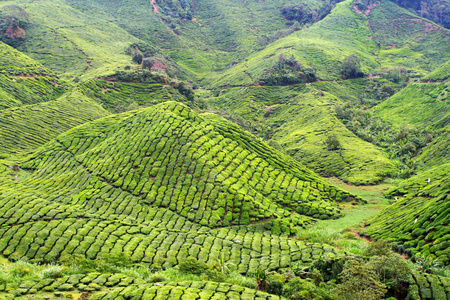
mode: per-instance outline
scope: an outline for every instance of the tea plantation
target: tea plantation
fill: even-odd
[[[0,2],[0,299],[187,299],[394,300],[450,300],[450,117],[449,88],[450,31],[436,23],[446,24],[447,1],[428,1],[348,0],[273,0],[269,1],[167,0],[108,1],[102,0],[9,0]]]

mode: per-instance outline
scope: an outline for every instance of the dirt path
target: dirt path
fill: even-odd
[[[156,14],[157,12],[158,14],[159,10],[156,4],[156,0],[151,0],[151,5],[153,6],[153,10]]]

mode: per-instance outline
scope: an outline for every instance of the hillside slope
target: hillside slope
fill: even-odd
[[[0,157],[6,157],[12,154],[22,154],[25,152],[29,152],[43,145],[58,135],[76,126],[108,115],[109,113],[103,109],[100,105],[78,93],[73,93],[62,96],[59,100],[30,105],[22,106],[17,108],[7,109],[0,112]]]
[[[436,258],[446,265],[450,264],[450,238],[448,225],[450,221],[450,200],[449,196],[450,186],[450,177],[449,173],[450,163],[445,163],[422,172],[403,182],[398,186],[388,191],[387,194],[400,200],[386,209],[372,220],[367,223],[363,233],[375,239],[382,239],[395,242],[399,251],[414,255],[419,254]]]
[[[410,128],[423,129],[430,127],[438,129],[445,127],[450,123],[450,83],[444,82],[442,83],[421,83],[411,84],[401,91],[382,103],[373,108],[375,115],[389,122],[395,127],[406,126]]]
[[[236,264],[241,272],[254,271],[261,265],[273,269],[301,260],[306,262],[319,255],[339,253],[332,248],[304,243],[278,234],[295,232],[297,227],[313,222],[312,218],[335,218],[342,215],[335,202],[360,200],[355,197],[328,184],[313,173],[295,161],[275,151],[229,122],[214,115],[197,115],[185,106],[174,102],[166,102],[147,109],[107,117],[73,129],[45,145],[19,166],[24,169],[16,173],[6,170],[11,179],[0,187],[0,200],[2,204],[0,239],[0,252],[12,260],[24,257],[38,261],[53,261],[62,255],[83,254],[92,259],[101,254],[124,251],[132,260],[165,267],[176,265],[179,260],[191,255],[205,261],[214,261],[222,251],[227,260]]]
[[[340,78],[339,68],[345,57],[354,54],[361,60],[361,69],[364,73],[377,72],[382,68],[404,67],[414,72],[423,73],[434,69],[450,58],[449,43],[450,34],[448,30],[440,27],[407,11],[388,1],[382,1],[365,12],[359,11],[353,4],[353,0],[348,0],[338,4],[326,18],[306,29],[294,33],[269,45],[264,49],[251,55],[244,61],[205,80],[205,84],[211,84],[215,86],[238,85],[252,85],[263,77],[265,72],[278,62],[281,53],[286,58],[292,57],[302,66],[315,69],[317,77],[322,80],[335,80]]]
[[[336,105],[342,105],[347,102],[359,102],[359,96],[364,90],[364,86],[374,85],[372,81],[356,80],[347,84],[325,83],[314,83],[310,85],[296,85],[285,87],[258,87],[232,88],[221,91],[219,96],[207,98],[208,102],[219,110],[242,117],[245,121],[254,124],[249,128],[257,131],[265,138],[275,142],[284,149],[287,153],[319,174],[330,176],[337,176],[355,184],[368,184],[379,181],[387,174],[394,171],[394,167],[382,150],[367,142],[363,141],[345,127],[336,117],[334,111]],[[327,138],[332,135],[336,136],[340,144],[339,149],[328,149]]]

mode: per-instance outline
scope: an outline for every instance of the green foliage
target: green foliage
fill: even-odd
[[[20,52],[0,41],[0,67],[1,73],[14,75],[27,74],[34,75],[36,74],[49,75],[51,72],[40,63],[34,60]]]
[[[268,276],[267,283],[267,292],[273,294],[278,295],[282,295],[283,287],[286,281],[286,275],[283,274],[273,273]],[[258,286],[260,286],[259,284],[258,282]]]
[[[397,199],[392,206],[384,210],[378,215],[367,223],[363,233],[377,239],[383,239],[395,242],[394,249],[408,255],[418,255],[428,257],[433,260],[437,259],[443,264],[448,265],[450,256],[447,250],[449,239],[446,225],[449,219],[448,196],[449,185],[448,162],[428,169],[390,189],[386,192],[389,196]]]
[[[283,290],[283,295],[288,298],[294,300],[330,300],[337,299],[324,289],[318,287],[311,282],[307,280],[298,277],[294,277],[296,278],[291,279],[288,283],[284,285]],[[350,299],[349,297],[345,299]]]
[[[335,134],[330,134],[328,135],[327,136],[325,142],[328,149],[329,150],[337,150],[341,148],[340,142]]]
[[[384,153],[377,147],[360,139],[343,125],[333,114],[332,107],[344,100],[357,102],[360,94],[364,94],[365,88],[374,83],[368,79],[346,81],[345,84],[318,82],[307,85],[298,85],[283,87],[260,87],[232,88],[221,91],[219,96],[209,98],[208,102],[219,110],[229,112],[223,116],[235,121],[245,129],[250,129],[252,133],[257,134],[299,161],[320,174],[330,176],[338,176],[350,182],[357,184],[368,184],[382,180],[387,174],[395,173],[395,168]],[[341,145],[340,151],[329,151],[325,141],[329,134],[336,135]]]
[[[361,62],[359,58],[355,55],[353,54],[345,58],[340,67],[340,73],[342,78],[344,79],[348,79],[359,78],[364,76],[364,74],[361,70]]]
[[[208,266],[206,263],[199,261],[193,257],[187,257],[187,258],[180,262],[179,267],[181,271],[198,275],[203,273],[210,268]]]
[[[216,269],[206,276],[220,280],[223,273],[214,267],[220,258],[224,265],[235,266],[238,273],[254,273],[259,266],[272,270],[289,266],[292,262],[307,261],[324,254],[341,255],[339,251],[329,247],[293,240],[288,237],[301,227],[313,222],[309,216],[324,219],[338,218],[342,215],[336,203],[340,201],[359,201],[357,197],[332,186],[294,160],[275,150],[231,123],[215,115],[195,113],[184,105],[174,102],[165,102],[149,108],[106,117],[70,130],[48,143],[19,164],[22,169],[17,180],[9,174],[1,186],[0,251],[10,259],[30,258],[37,262],[54,262],[65,256],[81,255],[87,258],[80,268],[88,272],[104,270],[121,262],[108,262],[114,253],[123,254],[133,263],[141,263],[154,269],[169,268],[177,265],[190,255]],[[20,237],[14,234],[18,229],[21,233]],[[31,209],[21,209],[24,204]],[[302,252],[313,253],[306,256]]]
[[[407,126],[414,129],[421,130],[429,128],[439,129],[444,127],[448,124],[450,117],[450,112],[448,103],[450,90],[450,83],[431,83],[427,84],[419,83],[411,84],[401,91],[382,103],[373,108],[374,115],[392,124],[394,127]],[[420,111],[420,114],[415,112]]]
[[[346,126],[350,130],[363,139],[376,145],[386,149],[391,159],[396,161],[400,170],[397,174],[389,174],[392,176],[396,175],[401,177],[406,178],[414,174],[417,169],[417,164],[414,160],[422,148],[426,147],[431,141],[439,135],[439,132],[432,130],[401,128],[395,128],[389,123],[376,116],[375,114],[362,108],[354,107],[347,105],[343,107],[341,106],[336,106],[336,115]]]
[[[269,272],[265,269],[260,268],[256,271],[255,275],[256,281],[256,290],[267,291],[269,288]]]
[[[265,76],[259,81],[263,85],[270,85],[268,86],[277,85],[291,85],[301,83],[312,82],[316,81],[315,70],[308,68],[304,68],[296,61],[294,57],[287,59],[284,58],[283,54],[280,54],[278,61],[278,63],[276,63],[269,69],[265,71]]]
[[[450,60],[449,60],[441,66],[437,68],[433,71],[426,75],[423,80],[437,81],[441,81],[448,80],[450,77]]]
[[[84,97],[78,93],[65,95],[56,101],[52,101],[8,109],[0,111],[0,155],[15,153],[21,153],[33,150],[71,128],[89,121],[108,115],[108,112],[95,102]]]
[[[381,299],[387,291],[385,285],[380,282],[376,272],[360,258],[354,257],[347,260],[342,271],[339,276],[341,283],[337,285],[335,292],[340,297],[343,299],[363,299],[372,300]]]

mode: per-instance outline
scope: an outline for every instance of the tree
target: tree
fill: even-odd
[[[25,38],[25,30],[20,27],[24,27],[29,18],[29,14],[21,7],[17,5],[7,5],[2,8],[1,30],[3,34],[3,40],[9,44],[13,44],[13,41],[21,40]]]
[[[335,134],[328,134],[325,142],[328,149],[329,150],[337,150],[341,148],[340,142]]]
[[[345,79],[359,78],[364,76],[364,74],[361,70],[361,64],[360,60],[356,55],[352,54],[345,58],[340,67],[340,73],[342,78]]]
[[[345,264],[343,270],[339,276],[341,283],[336,287],[335,292],[339,295],[340,299],[355,300],[374,300],[381,299],[386,294],[387,290],[385,285],[379,281],[377,274],[370,265],[366,264],[361,257],[351,257]]]

